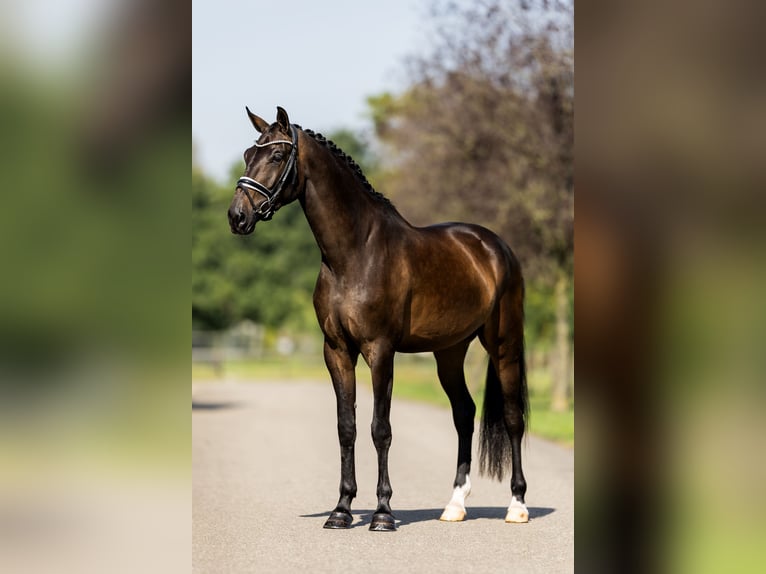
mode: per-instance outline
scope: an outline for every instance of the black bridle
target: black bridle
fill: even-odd
[[[249,177],[243,176],[237,181],[236,188],[242,190],[248,199],[255,214],[263,220],[270,220],[279,208],[275,203],[292,173],[291,183],[295,181],[297,174],[296,162],[298,147],[298,134],[295,126],[291,124],[292,141],[278,140],[261,144],[254,144],[258,147],[264,147],[280,143],[285,143],[291,146],[290,154],[281,174],[275,185],[272,189]],[[257,209],[253,199],[248,190],[256,191],[266,198]]]

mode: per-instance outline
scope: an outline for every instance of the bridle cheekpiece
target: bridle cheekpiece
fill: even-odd
[[[281,174],[274,187],[270,188],[247,176],[243,176],[237,181],[236,188],[242,189],[248,199],[255,214],[263,220],[270,220],[279,208],[275,203],[292,173],[291,182],[295,180],[297,175],[296,161],[298,148],[298,135],[296,127],[290,124],[292,140],[275,140],[261,144],[255,143],[256,147],[261,148],[277,144],[287,144],[291,146],[290,154]],[[266,200],[256,209],[255,203],[248,190],[255,191],[264,196]]]

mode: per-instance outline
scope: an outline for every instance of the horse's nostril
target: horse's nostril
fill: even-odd
[[[247,217],[245,212],[239,208],[231,207],[228,211],[228,217],[230,224],[232,228],[240,229],[244,229],[246,226],[246,221]]]

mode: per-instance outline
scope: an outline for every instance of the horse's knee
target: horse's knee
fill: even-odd
[[[371,427],[373,443],[377,449],[390,447],[392,435],[390,422],[378,419],[377,419],[375,421],[374,419]]]

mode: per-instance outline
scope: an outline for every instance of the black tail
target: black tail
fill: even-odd
[[[488,365],[485,390],[479,450],[480,460],[480,473],[502,481],[504,477],[505,472],[510,466],[512,449],[509,434],[505,424],[504,409],[504,400],[500,380],[491,359]],[[519,361],[519,379],[517,401],[520,408],[525,429],[528,423],[529,411],[524,352],[523,347]]]

